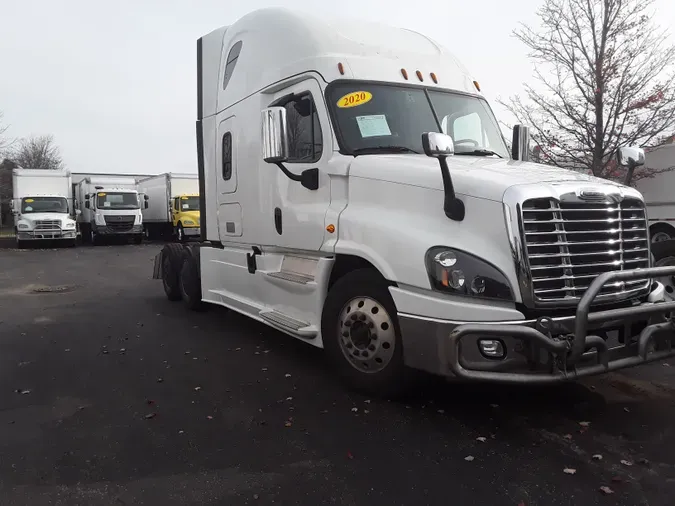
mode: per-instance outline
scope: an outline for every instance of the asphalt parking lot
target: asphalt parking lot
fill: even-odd
[[[0,250],[0,503],[16,505],[185,505],[189,504],[488,505],[673,505],[675,486],[675,364],[657,364],[584,382],[546,389],[459,386],[428,379],[409,400],[399,402],[371,399],[345,391],[329,372],[321,352],[237,314],[216,308],[199,315],[165,299],[160,282],[152,279],[152,259],[161,246],[149,244],[46,250]]]

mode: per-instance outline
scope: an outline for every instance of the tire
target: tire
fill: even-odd
[[[136,235],[138,236],[134,236],[133,240],[134,244],[138,245],[142,244],[143,240],[143,235]]]
[[[378,272],[372,269],[358,269],[347,274],[338,280],[329,291],[323,309],[321,327],[324,347],[335,369],[347,386],[355,390],[389,398],[404,394],[408,385],[406,369],[404,365],[402,340],[395,305],[385,281]]]
[[[675,239],[675,229],[667,224],[660,223],[655,225],[650,228],[650,239],[653,245],[654,244],[661,242]]]
[[[90,228],[89,231],[89,241],[88,241],[91,245],[96,246],[100,244],[100,240],[98,236],[93,229],[94,228]]]
[[[183,251],[182,263],[179,280],[182,299],[188,309],[195,311],[202,311],[206,309],[207,305],[202,300],[202,296],[200,272],[200,261],[199,246],[195,247],[185,247]]]
[[[179,222],[177,226],[176,233],[177,238],[178,242],[182,243],[185,242],[185,237],[183,225]]]
[[[177,244],[166,244],[162,250],[162,260],[161,271],[164,290],[167,297],[170,301],[179,301],[182,297],[180,286],[180,275],[183,253],[183,247]]]
[[[24,249],[26,248],[26,244],[25,241],[19,240],[17,238],[16,243],[16,248],[19,249]]]

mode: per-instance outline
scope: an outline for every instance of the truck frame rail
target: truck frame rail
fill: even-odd
[[[590,312],[591,306],[603,287],[610,282],[636,279],[675,276],[675,266],[664,266],[603,273],[594,279],[580,300],[576,311],[573,333],[564,333],[558,336],[551,336],[552,319],[542,317],[535,328],[526,325],[465,323],[455,328],[449,337],[448,364],[452,372],[459,378],[467,380],[519,384],[544,384],[557,383],[616,370],[675,356],[675,319],[669,314],[675,311],[675,301],[651,303],[647,302],[635,306]],[[462,339],[471,335],[489,339],[503,337],[515,338],[538,350],[549,353],[548,370],[543,372],[511,372],[503,370],[498,360],[478,365],[469,364],[462,356]],[[589,326],[611,321],[630,321],[652,318],[634,340],[630,335],[625,336],[623,346],[609,350],[606,340],[599,335],[589,334]],[[661,321],[655,321],[654,316],[661,316]]]

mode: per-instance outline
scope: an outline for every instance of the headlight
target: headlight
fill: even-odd
[[[445,247],[433,247],[426,253],[426,267],[433,289],[453,294],[514,301],[513,295],[508,281],[503,273],[493,266],[474,256],[464,252]]]
[[[98,225],[105,225],[105,219],[102,214],[98,213],[96,213],[95,216],[95,224]]]
[[[30,226],[28,224],[24,223],[19,223],[18,225],[18,229],[22,230],[26,230],[30,229]]]
[[[184,225],[193,225],[195,224],[194,221],[190,220],[185,220],[183,221]]]
[[[70,222],[65,222],[64,227],[64,229],[74,229],[75,227],[75,222],[73,221],[68,221]]]

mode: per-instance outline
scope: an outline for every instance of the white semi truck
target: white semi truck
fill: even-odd
[[[64,242],[72,246],[76,245],[77,234],[76,223],[73,217],[75,213],[70,195],[71,175],[69,171],[64,170],[13,169],[11,206],[15,221],[16,244],[19,249],[32,241],[43,240],[58,242]]]
[[[87,177],[78,183],[74,188],[75,196],[81,213],[78,217],[79,225],[83,240],[95,245],[104,237],[124,237],[132,239],[136,244],[140,244],[143,239],[142,215],[141,208],[148,205],[148,198],[137,191],[137,180],[132,177]]]
[[[375,24],[315,18],[284,9],[262,9],[198,39],[197,143],[201,206],[201,242],[185,245],[169,244],[156,256],[154,277],[162,280],[166,296],[197,310],[211,303],[235,310],[316,347],[323,348],[342,377],[354,388],[386,394],[400,392],[410,367],[452,378],[515,383],[555,383],[673,356],[674,325],[664,316],[675,309],[659,279],[671,278],[675,267],[652,268],[644,200],[637,190],[570,171],[529,163],[528,128],[516,125],[510,152],[490,107],[473,77],[443,46],[417,32]],[[619,152],[621,165],[637,166],[645,162],[640,148],[624,148]]]
[[[156,176],[140,179],[138,185],[140,191],[149,197],[148,207],[142,210],[144,231],[147,238],[175,236],[179,242],[200,236],[199,191],[199,182],[197,174],[164,173]]]

